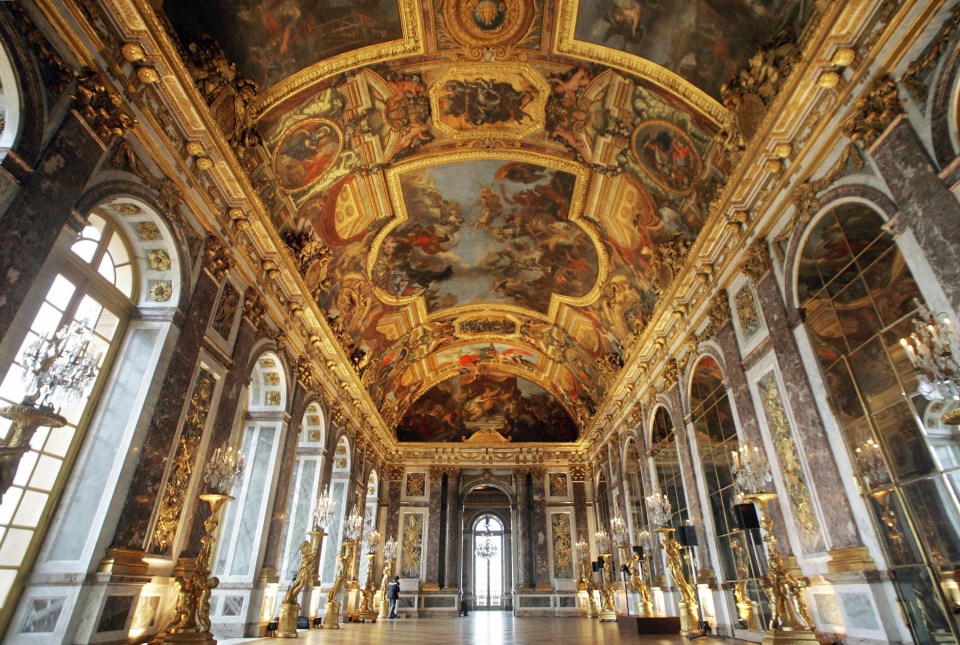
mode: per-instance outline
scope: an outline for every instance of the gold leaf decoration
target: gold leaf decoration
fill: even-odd
[[[571,525],[569,513],[551,513],[551,520],[552,534],[553,540],[554,578],[573,578],[573,556],[571,538]]]
[[[419,578],[421,569],[422,549],[423,517],[420,513],[404,513],[400,576],[406,578]]]

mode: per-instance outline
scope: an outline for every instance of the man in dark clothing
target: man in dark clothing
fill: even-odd
[[[400,589],[399,576],[394,576],[393,580],[388,583],[386,593],[389,604],[389,613],[388,618],[393,619],[397,618],[396,608],[399,597]]]

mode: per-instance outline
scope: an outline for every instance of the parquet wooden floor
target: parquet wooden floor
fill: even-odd
[[[569,617],[558,618],[532,617],[517,618],[508,612],[474,612],[469,617],[455,618],[377,620],[374,624],[343,624],[339,630],[301,630],[297,641],[285,641],[307,645],[364,645],[381,643],[385,645],[542,645],[626,645],[632,643],[642,643],[646,645],[678,645],[689,642],[679,636],[635,636],[621,639],[616,624]],[[237,643],[279,644],[280,639],[270,639],[223,641],[230,644]],[[723,643],[715,639],[701,639],[695,642],[703,645]]]

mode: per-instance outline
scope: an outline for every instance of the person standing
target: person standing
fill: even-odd
[[[397,618],[396,608],[399,597],[400,589],[399,576],[394,576],[393,580],[387,585],[387,598],[389,601],[389,611],[388,618],[393,619]]]

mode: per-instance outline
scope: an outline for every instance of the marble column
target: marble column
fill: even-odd
[[[425,579],[421,588],[425,591],[439,591],[440,587],[439,580],[439,564],[443,555],[440,551],[440,535],[445,529],[441,521],[441,508],[443,501],[442,486],[444,473],[442,468],[431,468],[428,475],[429,484],[428,521],[426,543],[423,553],[426,560]]]
[[[162,490],[167,461],[177,445],[178,424],[182,409],[189,398],[189,389],[208,323],[214,309],[220,281],[208,270],[200,271],[184,320],[184,325],[181,331],[162,386],[148,432],[124,506],[111,548],[144,552],[150,539],[148,529]]]
[[[531,469],[532,483],[531,497],[533,505],[532,513],[533,533],[533,542],[532,546],[534,562],[534,580],[535,590],[553,591],[552,577],[549,564],[551,544],[548,539],[547,518],[545,503],[545,483],[546,475],[543,468]]]
[[[960,311],[960,261],[956,251],[960,246],[960,202],[940,177],[919,136],[905,116],[900,116],[868,151],[899,209],[895,229],[909,228],[926,257],[930,267],[947,296],[954,311]]]
[[[459,589],[460,581],[460,565],[461,553],[460,549],[462,520],[459,499],[460,469],[447,469],[448,482],[446,499],[443,501],[446,505],[446,522],[445,577],[443,583],[443,590],[455,591]]]
[[[855,547],[861,544],[852,509],[847,498],[825,429],[819,415],[815,398],[803,364],[792,328],[788,323],[784,303],[772,272],[768,268],[761,273],[754,272],[753,278],[761,311],[769,331],[771,342],[784,384],[783,394],[797,424],[792,430],[796,440],[803,445],[803,454],[814,481],[814,490],[809,491],[821,508],[823,517],[830,518],[821,529],[829,548],[834,550]]]
[[[3,215],[3,225],[0,229],[0,329],[0,339],[6,336],[30,289],[54,247],[89,179],[103,160],[107,148],[75,111],[69,111],[33,172],[25,182],[16,199]]]

